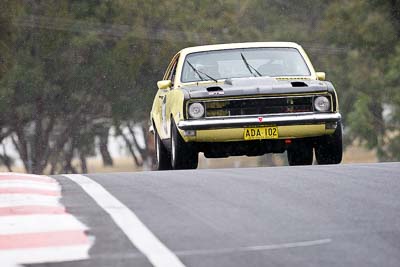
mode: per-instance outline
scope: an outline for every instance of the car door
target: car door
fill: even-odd
[[[170,119],[167,112],[170,108],[167,107],[167,101],[169,93],[174,89],[174,82],[176,74],[176,70],[179,57],[178,53],[172,60],[164,76],[163,80],[171,80],[172,84],[170,88],[164,89],[159,89],[156,96],[155,102],[155,106],[158,119],[157,118],[156,126],[161,139],[169,138],[170,124]]]

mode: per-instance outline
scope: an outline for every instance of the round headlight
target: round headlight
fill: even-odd
[[[203,117],[203,116],[205,112],[204,106],[200,103],[193,103],[189,105],[189,109],[188,112],[191,118],[197,119]]]
[[[316,98],[315,98],[314,102],[314,106],[317,111],[324,112],[328,111],[330,108],[330,102],[328,98],[324,96],[320,96]]]

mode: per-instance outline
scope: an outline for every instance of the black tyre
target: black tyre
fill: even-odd
[[[287,150],[287,152],[288,162],[290,166],[303,165],[312,165],[313,161],[313,147],[311,143],[307,141],[303,140],[297,140],[289,146]]]
[[[173,169],[196,169],[198,165],[198,152],[192,144],[186,143],[180,135],[174,123],[172,123],[171,130],[171,165]]]
[[[318,164],[337,164],[341,163],[342,159],[343,152],[342,135],[342,126],[339,122],[337,128],[334,133],[334,134],[321,137],[316,144],[315,149],[316,159]]]
[[[172,168],[171,165],[171,157],[169,152],[164,145],[161,140],[156,130],[154,134],[155,142],[156,170],[169,170]]]

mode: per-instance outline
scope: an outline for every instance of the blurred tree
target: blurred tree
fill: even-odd
[[[83,138],[90,133],[98,118],[110,117],[110,109],[104,101],[104,88],[100,86],[102,78],[101,68],[96,66],[96,53],[105,46],[91,34],[87,34],[78,41],[79,34],[74,34],[62,25],[72,20],[73,16],[69,12],[68,1],[31,1],[23,6],[23,13],[15,20],[20,26],[16,33],[17,37],[14,43],[16,64],[12,67],[1,81],[0,99],[1,117],[4,124],[9,126],[15,134],[13,141],[27,172],[42,173],[48,165],[50,157],[54,163],[63,159],[68,164],[74,155],[74,150],[77,145],[81,156],[89,144],[83,140],[93,142],[93,138]],[[63,17],[63,22],[57,19]],[[67,155],[64,159],[61,155]]]
[[[13,33],[14,28],[12,22],[13,16],[17,15],[18,6],[15,1],[9,0],[5,0],[0,2],[0,80],[7,72],[11,67],[13,63],[13,51],[12,46],[15,35]],[[7,137],[13,132],[4,121],[0,115],[0,144]],[[10,170],[10,165],[12,161],[6,154],[2,157],[2,161]]]
[[[5,0],[0,2],[0,79],[4,75],[11,65],[12,59],[11,45],[13,36],[12,31],[13,28],[12,23],[12,15],[15,11],[15,2],[13,1]]]
[[[388,121],[385,117],[385,108],[392,109],[393,105],[392,101],[399,96],[399,91],[390,90],[390,81],[386,78],[386,74],[396,71],[398,76],[398,66],[388,64],[393,56],[396,46],[399,42],[398,33],[398,20],[390,14],[395,13],[391,4],[397,1],[383,3],[380,1],[337,1],[330,5],[326,12],[326,16],[322,24],[323,33],[322,35],[328,44],[333,47],[346,47],[346,51],[339,57],[329,56],[326,61],[326,68],[332,70],[332,80],[336,81],[340,89],[341,105],[342,111],[345,116],[345,126],[348,126],[347,141],[350,142],[357,138],[365,142],[368,147],[377,149],[377,155],[380,160],[392,160],[396,158],[389,150],[392,145],[388,136],[393,134],[388,125]]]

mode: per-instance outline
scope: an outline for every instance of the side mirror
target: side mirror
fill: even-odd
[[[172,81],[170,80],[160,80],[162,81],[158,81],[157,84],[158,88],[161,90],[167,89],[171,87],[172,85]]]
[[[324,72],[316,72],[316,76],[318,80],[323,81],[324,81],[326,77],[326,73]]]

